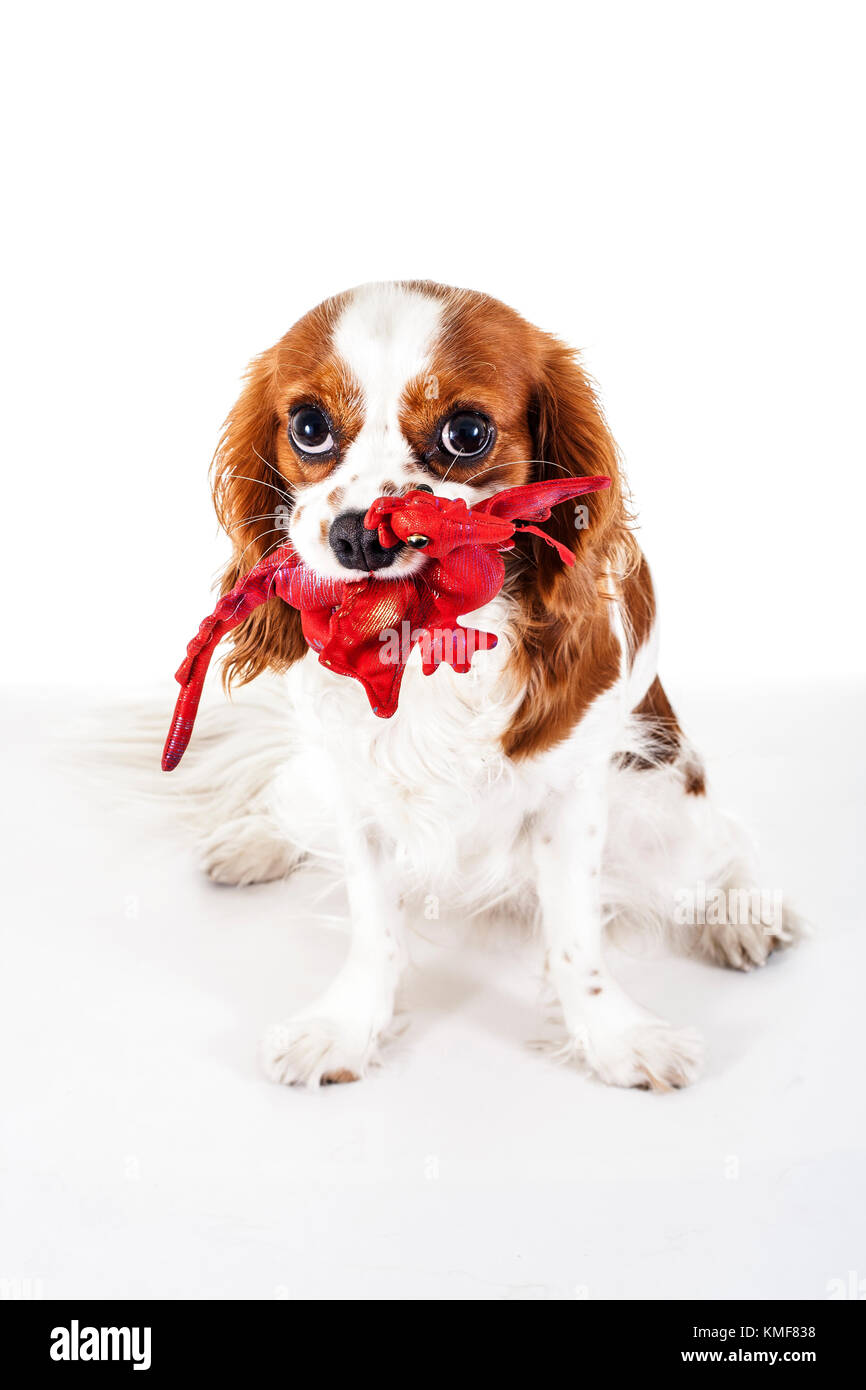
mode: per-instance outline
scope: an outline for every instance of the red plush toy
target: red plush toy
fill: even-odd
[[[501,552],[512,549],[515,533],[532,533],[557,550],[566,564],[575,563],[571,552],[530,522],[547,520],[553,505],[609,486],[609,478],[591,475],[506,489],[470,507],[461,499],[444,499],[422,489],[375,500],[365,518],[365,527],[378,530],[379,542],[388,549],[402,543],[424,551],[428,562],[408,578],[343,580],[320,576],[302,562],[290,545],[282,546],[257,564],[217,605],[188,646],[188,655],[175,677],[182,686],[162,758],[163,770],[176,768],[189,742],[208,666],[219,640],[275,594],[300,611],[305,638],[329,670],[358,679],[364,687],[374,714],[387,719],[395,713],[406,660],[415,644],[421,646],[423,672],[430,675],[443,660],[460,672],[469,671],[474,651],[495,647],[496,636],[459,625],[457,616],[477,610],[499,593],[506,574]]]

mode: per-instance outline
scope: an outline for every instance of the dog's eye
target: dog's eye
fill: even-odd
[[[493,431],[489,421],[477,412],[459,412],[450,418],[443,427],[441,435],[441,443],[444,450],[451,454],[469,458],[480,454],[486,449],[492,438]]]
[[[293,412],[289,424],[289,431],[292,441],[301,453],[313,455],[322,455],[331,452],[335,446],[330,424],[322,411],[313,406],[301,406]]]

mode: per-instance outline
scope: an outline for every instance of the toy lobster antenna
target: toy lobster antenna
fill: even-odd
[[[572,552],[534,524],[549,519],[553,505],[608,487],[610,478],[595,475],[507,488],[470,507],[463,498],[445,499],[419,487],[399,497],[380,497],[369,507],[364,523],[387,549],[403,543],[424,553],[426,564],[400,582],[372,577],[350,582],[320,576],[303,562],[289,544],[280,547],[259,563],[219,602],[188,646],[186,658],[175,676],[181,687],[161,763],[166,772],[177,766],[190,740],[208,666],[220,640],[274,594],[300,611],[304,636],[322,664],[338,674],[352,676],[364,686],[374,715],[388,719],[396,712],[404,668],[411,650],[420,644],[423,672],[430,675],[443,661],[459,672],[469,671],[474,651],[494,648],[496,635],[460,625],[458,616],[478,610],[498,593],[506,577],[503,553],[513,549],[515,534],[533,534],[557,551],[566,565],[575,563]],[[409,642],[385,643],[388,635],[409,633]]]

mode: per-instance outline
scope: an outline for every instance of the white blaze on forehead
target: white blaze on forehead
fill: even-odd
[[[459,483],[446,475],[440,480],[418,460],[400,425],[400,406],[407,384],[421,377],[428,399],[438,399],[438,384],[431,374],[435,348],[441,334],[449,301],[391,282],[366,285],[350,293],[332,329],[332,347],[362,395],[363,424],[332,470],[320,481],[311,481],[303,485],[303,505],[294,510],[289,535],[300,557],[318,573],[349,580],[364,578],[365,570],[349,571],[341,567],[329,544],[330,529],[336,516],[345,511],[365,511],[385,491],[400,491],[422,483],[437,495],[464,498],[471,503],[497,490],[497,483]],[[400,579],[424,565],[423,555],[406,550],[393,565],[376,572],[381,579]]]
[[[440,300],[394,283],[380,283],[361,287],[354,292],[336,322],[333,332],[334,347],[362,390],[364,401],[364,426],[349,453],[362,454],[367,450],[357,448],[365,435],[375,432],[380,439],[399,430],[398,412],[401,396],[408,382],[429,371],[432,351],[441,327],[444,306]]]
[[[398,490],[420,480],[419,470],[411,447],[401,430],[399,416],[401,399],[408,382],[428,374],[443,318],[443,301],[392,282],[363,286],[351,293],[332,330],[332,346],[362,394],[363,425],[332,471],[320,481],[305,484],[303,504],[293,516],[290,537],[300,556],[317,572],[345,579],[362,578],[365,572],[342,569],[327,540],[334,517],[344,511],[365,511],[385,487]],[[395,578],[424,563],[421,557],[411,552],[392,567],[379,571],[381,578]]]

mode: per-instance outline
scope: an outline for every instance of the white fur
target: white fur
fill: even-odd
[[[239,731],[220,772],[218,751],[194,776],[215,790],[201,845],[209,872],[218,879],[244,882],[286,871],[304,857],[319,858],[346,873],[353,935],[347,961],[332,986],[298,1015],[268,1031],[261,1055],[267,1075],[286,1083],[309,1083],[363,1076],[390,1024],[403,955],[402,923],[422,894],[435,894],[445,906],[473,913],[506,903],[541,924],[550,977],[564,1011],[563,1055],[578,1056],[605,1082],[665,1089],[691,1082],[701,1065],[701,1043],[693,1032],[672,1027],[633,1003],[610,975],[601,950],[605,925],[669,924],[675,888],[701,879],[713,884],[756,881],[741,833],[702,796],[686,796],[679,766],[632,771],[616,766],[616,754],[647,750],[642,730],[631,714],[656,675],[655,633],[560,745],[532,759],[513,763],[501,750],[501,738],[523,693],[509,683],[507,667],[513,612],[505,593],[469,620],[501,638],[495,651],[476,653],[471,674],[457,675],[447,665],[425,678],[416,649],[407,665],[398,712],[389,722],[375,718],[358,683],[326,671],[311,652],[281,679],[283,707],[271,718],[269,740]],[[386,480],[400,486],[420,478],[398,421],[398,402],[406,382],[427,370],[441,316],[440,302],[392,285],[357,291],[334,330],[336,346],[364,397],[365,423],[334,474],[303,492],[302,517],[291,538],[308,563],[346,579],[320,538],[320,521],[329,518],[328,494],[338,485],[345,490],[339,507],[367,508]],[[697,932],[693,943],[736,962],[737,943],[702,942]],[[625,650],[625,617],[614,600],[611,614]],[[435,489],[447,496],[480,494],[449,483]]]

